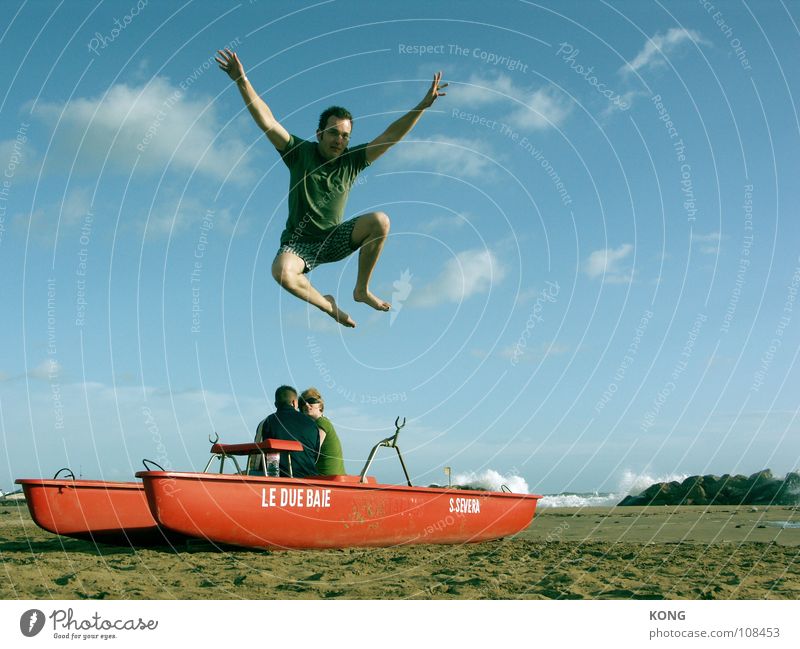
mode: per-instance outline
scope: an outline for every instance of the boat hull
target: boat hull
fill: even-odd
[[[86,540],[118,545],[143,545],[164,544],[168,539],[151,514],[142,483],[60,479],[19,479],[15,482],[21,485],[32,518],[39,527],[55,534]]]
[[[203,538],[216,543],[268,549],[313,549],[370,546],[382,547],[424,543],[447,544],[479,542],[510,536],[526,528],[532,521],[539,496],[479,491],[340,482],[321,479],[300,479],[176,472],[138,472],[136,476],[142,479],[153,516],[163,527],[187,535]]]

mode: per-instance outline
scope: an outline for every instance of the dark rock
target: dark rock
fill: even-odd
[[[683,481],[683,482],[679,484],[683,487],[690,488],[700,481],[701,484],[703,480],[703,476],[690,476]]]
[[[786,476],[775,494],[775,504],[784,505],[794,505],[800,502],[800,476],[798,473],[790,472]]]
[[[747,480],[754,483],[759,480],[769,481],[774,480],[773,474],[770,469],[766,469],[753,474],[747,478]]]
[[[768,468],[748,476],[727,474],[720,476],[710,475],[702,476],[698,475],[688,477],[680,483],[675,481],[653,484],[638,495],[625,497],[618,505],[623,506],[668,505],[795,505],[800,503],[800,474],[793,472],[788,473],[783,480],[776,479]]]

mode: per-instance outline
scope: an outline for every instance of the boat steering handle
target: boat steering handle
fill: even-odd
[[[55,474],[52,480],[58,479],[59,475],[63,472],[66,472],[67,477],[68,477],[74,481],[76,479],[73,472],[67,467],[66,467],[59,469]]]
[[[366,475],[372,463],[378,448],[383,447],[394,448],[397,453],[402,468],[405,475],[408,486],[413,486],[400,450],[397,444],[397,439],[400,431],[406,424],[405,416],[400,424],[400,417],[398,416],[395,421],[396,430],[393,436],[387,438],[379,442],[373,447],[363,468],[360,475],[360,483],[366,483]]]

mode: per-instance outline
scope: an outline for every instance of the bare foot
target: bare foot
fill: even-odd
[[[344,326],[352,328],[356,327],[356,324],[349,315],[338,307],[332,295],[323,295],[324,299],[330,303],[332,310],[329,314],[331,317]]]
[[[353,293],[353,297],[355,301],[364,303],[379,311],[389,311],[391,308],[391,304],[382,300],[367,290],[361,290],[355,289]]]

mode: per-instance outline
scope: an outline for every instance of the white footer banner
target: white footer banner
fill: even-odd
[[[97,644],[118,648],[187,647],[186,643],[218,644],[229,646],[297,646],[352,647],[354,643],[379,646],[432,646],[436,643],[462,643],[466,646],[498,646],[498,642],[519,642],[526,646],[560,646],[583,642],[618,648],[652,646],[762,646],[767,647],[800,646],[800,602],[793,601],[301,601],[19,601],[0,601],[0,636],[8,647],[88,646]]]

